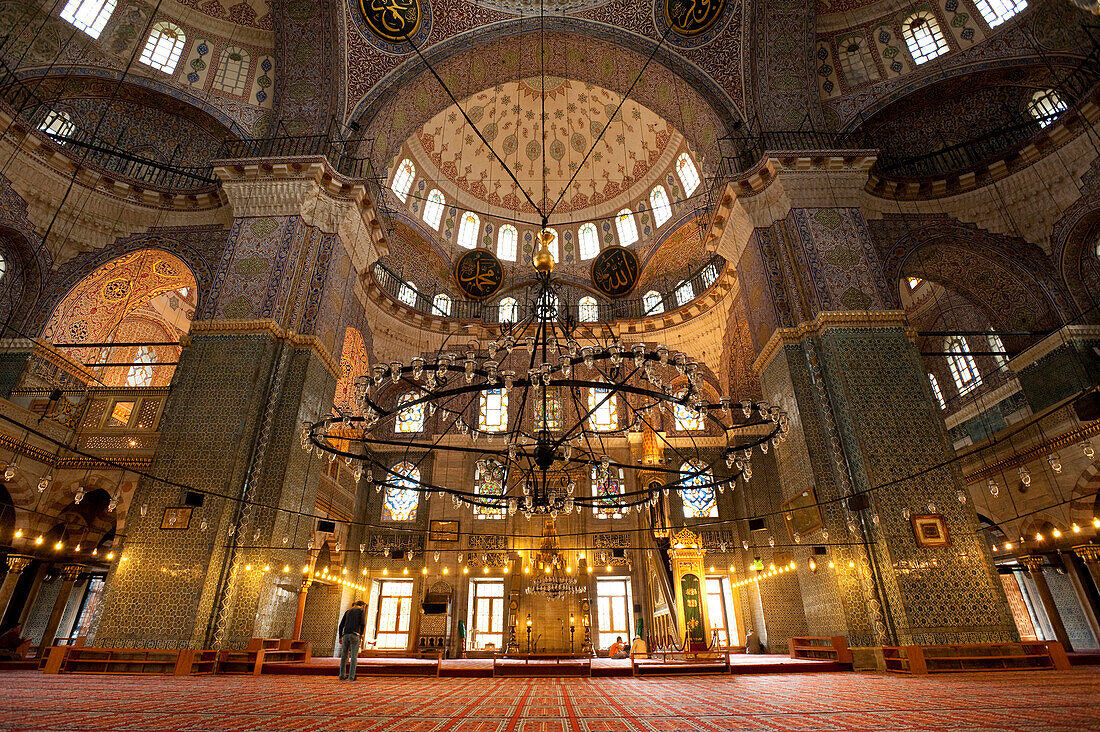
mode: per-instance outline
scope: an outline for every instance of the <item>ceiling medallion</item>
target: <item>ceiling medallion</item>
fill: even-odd
[[[407,37],[412,38],[420,27],[422,16],[420,0],[358,0],[359,8],[368,28],[382,40],[392,43],[404,42]]]
[[[484,249],[474,249],[464,253],[458,260],[455,266],[454,275],[457,284],[464,295],[470,298],[480,300],[490,297],[498,291],[502,284],[504,278],[502,265],[497,257],[489,251]]]
[[[601,251],[593,261],[591,268],[591,275],[593,283],[600,292],[609,297],[616,298],[624,296],[632,291],[637,282],[639,275],[639,264],[636,254],[631,250],[618,245],[607,247]]]
[[[665,20],[672,28],[677,33],[684,36],[696,36],[710,29],[718,20],[726,6],[727,0],[665,0],[664,7]]]
[[[464,354],[441,347],[433,354],[416,354],[407,361],[374,364],[372,376],[359,377],[354,388],[364,416],[342,414],[302,425],[302,449],[343,460],[374,489],[450,497],[456,505],[496,515],[557,516],[583,510],[623,515],[657,505],[659,497],[678,492],[685,500],[714,504],[719,493],[750,477],[753,448],[763,453],[784,440],[790,426],[783,410],[767,403],[707,397],[714,384],[704,385],[701,364],[660,344],[625,343],[578,328],[563,300],[547,246],[554,236],[544,229],[534,261],[538,273],[527,297],[526,317],[502,323],[494,341],[466,345]],[[446,453],[456,458],[476,456],[480,475],[493,475],[487,488],[410,477],[392,460],[395,445],[412,454]],[[642,433],[646,452],[641,459],[612,459],[613,441],[626,440],[629,433]],[[700,435],[669,443],[663,433],[668,419],[689,420]],[[398,421],[419,413],[421,428],[402,434]],[[592,481],[593,493],[576,492],[577,480]],[[428,417],[435,419],[431,433],[422,433]],[[663,459],[665,449],[678,459]]]

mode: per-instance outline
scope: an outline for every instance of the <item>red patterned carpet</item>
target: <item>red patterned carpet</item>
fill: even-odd
[[[1089,667],[1066,672],[968,674],[936,677],[910,677],[857,673],[763,676],[630,679],[506,679],[362,678],[353,685],[324,677],[223,677],[163,678],[120,676],[50,676],[22,672],[4,673],[0,687],[0,730],[11,732],[34,730],[195,731],[213,730],[323,732],[366,730],[373,732],[755,732],[869,731],[1064,732],[1100,729],[1100,669]]]

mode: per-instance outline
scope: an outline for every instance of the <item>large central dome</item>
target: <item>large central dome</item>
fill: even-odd
[[[546,212],[561,198],[554,213],[582,212],[586,215],[614,207],[652,185],[668,168],[683,139],[674,127],[649,109],[628,98],[616,115],[622,96],[596,85],[552,77],[545,78],[545,110],[542,78],[534,77],[499,85],[470,96],[460,104],[494,150],[504,160],[522,186],[522,192],[453,104],[419,129],[409,142],[413,154],[425,165],[428,178],[450,182],[453,194],[492,206],[538,217],[527,196]]]

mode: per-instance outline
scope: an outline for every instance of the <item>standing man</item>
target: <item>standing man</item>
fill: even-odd
[[[341,642],[340,670],[339,675],[340,680],[347,678],[351,681],[355,681],[356,677],[357,658],[365,631],[365,603],[361,600],[357,600],[343,615],[339,623],[338,632]],[[350,653],[350,665],[345,676],[345,665],[349,660]]]

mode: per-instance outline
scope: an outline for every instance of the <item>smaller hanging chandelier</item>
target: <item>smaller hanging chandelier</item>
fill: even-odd
[[[567,596],[584,593],[584,589],[573,574],[567,571],[564,558],[561,554],[555,525],[553,519],[547,519],[544,525],[540,547],[535,560],[536,569],[540,572],[526,588],[526,594],[543,596],[549,599],[561,599]]]

